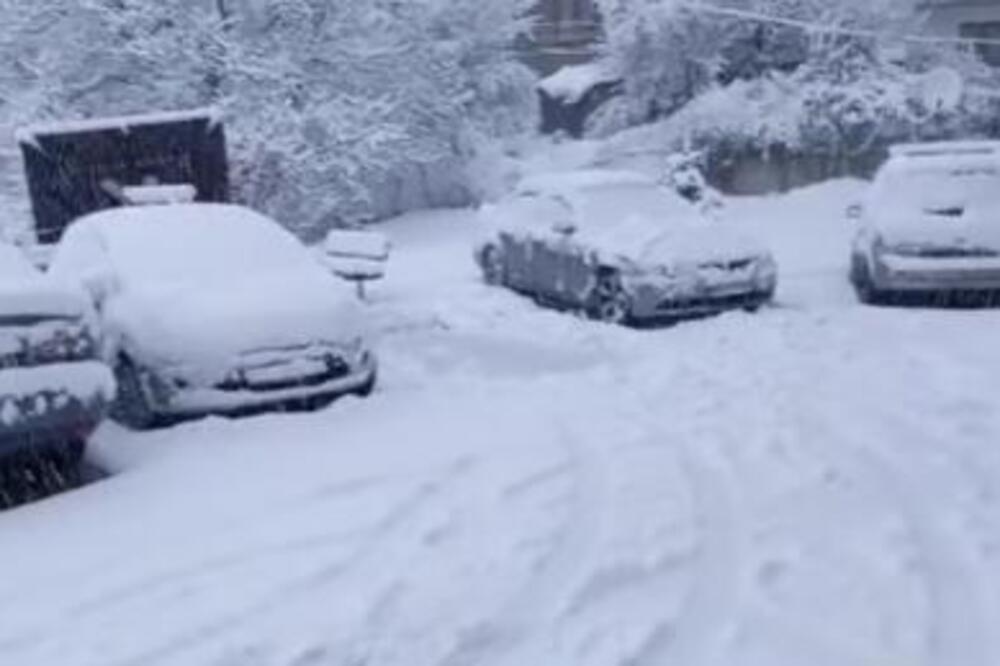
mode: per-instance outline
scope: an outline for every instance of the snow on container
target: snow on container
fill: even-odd
[[[342,229],[334,229],[328,235],[324,244],[324,261],[333,273],[346,280],[357,283],[359,297],[365,298],[365,283],[384,277],[392,244],[384,234],[364,230]]]
[[[131,203],[127,194],[134,187],[193,187],[195,202],[225,202],[230,197],[225,135],[220,113],[211,109],[111,118],[52,123],[21,128],[17,134],[24,161],[34,216],[37,240],[42,244],[57,243],[68,225],[87,213]],[[168,193],[177,194],[179,190],[169,189]]]

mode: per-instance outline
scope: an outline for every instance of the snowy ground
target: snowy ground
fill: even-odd
[[[1000,311],[873,309],[856,305],[844,280],[849,226],[841,214],[859,186],[839,183],[785,197],[736,202],[734,212],[771,241],[784,268],[779,305],[755,316],[739,313],[659,331],[625,331],[538,309],[526,300],[479,284],[468,253],[473,231],[467,213],[423,214],[387,226],[397,245],[390,279],[376,289],[373,322],[383,359],[384,389],[369,401],[345,400],[322,413],[199,422],[152,434],[132,435],[109,426],[100,433],[95,456],[121,473],[81,491],[0,516],[0,663],[22,666],[704,666],[993,666],[1000,658],[1000,356]]]

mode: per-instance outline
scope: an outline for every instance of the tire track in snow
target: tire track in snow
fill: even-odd
[[[731,474],[715,462],[710,462],[701,454],[693,454],[691,448],[681,443],[682,465],[690,480],[695,497],[696,519],[700,529],[699,558],[693,584],[683,602],[680,614],[675,618],[661,620],[630,661],[628,666],[659,666],[672,663],[695,666],[709,662],[713,652],[719,648],[721,641],[734,625],[739,611],[739,593],[742,583],[741,556],[745,551],[734,489],[736,485]]]
[[[991,611],[982,590],[983,583],[997,576],[996,572],[983,571],[969,542],[970,536],[944,515],[941,506],[928,495],[946,489],[938,471],[930,467],[924,459],[926,453],[944,454],[941,460],[948,459],[950,443],[934,437],[898,411],[898,406],[871,399],[870,395],[895,396],[901,405],[907,403],[898,396],[899,389],[919,390],[923,384],[897,381],[906,377],[906,368],[891,368],[890,363],[896,360],[892,355],[879,359],[884,370],[880,377],[868,377],[870,391],[836,391],[839,387],[831,383],[819,390],[827,394],[827,412],[814,414],[816,423],[825,423],[827,433],[838,433],[833,450],[843,452],[847,469],[861,482],[887,499],[904,523],[918,553],[920,569],[931,611],[927,632],[928,657],[932,666],[991,666],[997,662],[990,650],[992,621],[997,615]],[[805,353],[803,358],[824,359],[816,369],[824,377],[835,377],[856,362],[853,358],[832,360],[829,355]],[[839,339],[832,349],[865,350],[864,340]],[[896,383],[885,383],[891,377],[897,378]]]
[[[379,523],[373,536],[358,547],[347,560],[315,569],[305,574],[287,579],[266,599],[214,619],[174,636],[160,645],[123,659],[107,662],[107,666],[150,666],[189,652],[223,636],[257,617],[265,614],[284,604],[290,603],[302,595],[316,591],[348,576],[364,578],[362,569],[369,569],[373,562],[381,562],[380,553],[403,551],[411,542],[413,536],[407,528],[427,513],[450,485],[464,474],[473,462],[464,458],[451,466],[440,477],[423,483],[408,497],[396,505]]]
[[[522,653],[531,650],[533,637],[546,634],[559,620],[573,584],[590,558],[589,554],[602,529],[599,517],[607,495],[606,467],[598,450],[586,435],[580,435],[561,422],[556,424],[562,446],[566,452],[567,470],[559,474],[570,473],[573,487],[567,514],[553,544],[536,563],[532,574],[486,618],[460,631],[454,646],[439,662],[439,666],[489,666],[507,664],[522,666],[526,661]]]

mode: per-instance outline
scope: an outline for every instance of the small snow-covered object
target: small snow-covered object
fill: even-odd
[[[196,188],[190,184],[180,184],[176,185],[155,185],[127,186],[122,189],[122,194],[128,203],[134,205],[161,205],[185,203],[190,203],[194,201],[197,195]]]
[[[359,293],[363,296],[365,282],[384,278],[392,244],[383,233],[354,229],[334,229],[328,235],[324,244],[324,261],[333,273],[344,279],[358,283]]]

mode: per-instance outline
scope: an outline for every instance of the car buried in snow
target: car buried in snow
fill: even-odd
[[[237,414],[271,408],[313,408],[344,394],[368,395],[376,383],[376,359],[361,339],[358,307],[348,286],[326,271],[303,244],[275,221],[246,208],[226,204],[194,203],[115,208],[86,215],[71,225],[55,251],[50,268],[52,275],[81,282],[93,297],[106,337],[104,354],[113,367],[120,388],[111,415],[129,427],[144,428],[185,417],[214,413]]]
[[[93,312],[86,296],[81,290],[61,284],[37,271],[18,248],[0,242],[0,506],[9,506],[72,486],[77,482],[80,463],[88,438],[102,420],[115,391],[111,370],[98,359],[98,342],[94,330]]]
[[[849,278],[861,302],[869,304],[881,304],[910,297],[928,296],[940,302],[971,302],[986,304],[1000,301],[1000,164],[1000,142],[944,142],[895,146],[890,158],[877,174],[864,204],[855,204],[847,213],[860,222],[852,247]]]
[[[735,308],[753,311],[772,300],[777,285],[777,266],[770,252],[726,222],[714,219],[669,189],[642,175],[623,171],[588,170],[538,176],[524,181],[512,196],[482,211],[490,233],[476,248],[476,259],[487,283],[504,286],[560,308],[579,310],[594,319],[611,323],[639,325],[714,314]]]

